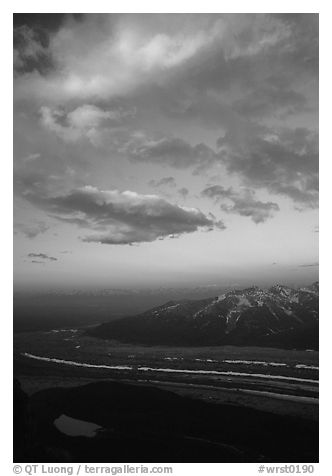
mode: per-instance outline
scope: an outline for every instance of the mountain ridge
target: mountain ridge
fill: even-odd
[[[318,349],[319,286],[315,281],[312,285],[296,289],[280,284],[264,289],[254,286],[243,289],[235,289],[214,297],[197,300],[184,299],[176,301],[172,300],[137,315],[127,317],[102,324],[88,331],[89,335],[131,343],[136,343],[152,345],[254,345]]]

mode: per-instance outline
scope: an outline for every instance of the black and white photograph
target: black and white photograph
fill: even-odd
[[[24,464],[119,464],[152,464],[160,474],[171,474],[172,463],[255,463],[262,475],[266,464],[289,464],[300,473],[312,473],[319,456],[319,13],[135,13],[129,13],[13,13],[13,460],[24,473]]]

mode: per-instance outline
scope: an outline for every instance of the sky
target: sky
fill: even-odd
[[[17,290],[45,290],[131,288],[284,283],[298,285],[318,280],[318,14],[14,14],[14,285]]]

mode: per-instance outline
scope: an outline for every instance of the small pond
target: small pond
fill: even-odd
[[[77,436],[94,437],[97,431],[101,429],[102,427],[94,423],[81,420],[70,417],[66,415],[62,414],[61,416],[54,420],[54,424],[59,431],[69,436]]]

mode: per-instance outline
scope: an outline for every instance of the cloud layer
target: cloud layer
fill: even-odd
[[[178,236],[185,233],[191,233],[200,229],[208,230],[225,228],[222,222],[206,216],[198,209],[183,207],[175,205],[156,195],[144,195],[129,191],[121,192],[117,190],[102,191],[90,186],[79,189],[73,190],[67,194],[44,198],[29,196],[31,200],[46,210],[54,217],[66,223],[89,229],[91,233],[83,237],[83,241],[107,244],[127,244],[151,241],[173,235]]]
[[[247,222],[238,217],[247,217],[257,224],[266,224],[258,229],[263,232],[275,223],[296,221],[300,215],[311,216],[311,230],[318,220],[312,218],[318,203],[318,14],[105,14],[80,14],[82,15],[34,16],[14,22],[14,156],[15,193],[19,215],[15,220],[21,238],[50,239],[54,222],[49,217],[57,218],[62,250],[67,248],[66,235],[70,225],[80,240],[110,244],[128,244],[152,241],[198,231],[224,229],[223,217],[232,213],[232,225],[238,221],[246,228]],[[178,206],[177,201],[191,206]],[[277,214],[279,220],[269,220]]]
[[[154,180],[149,181],[149,185],[150,185],[154,187],[161,187],[165,186],[172,187],[176,187],[176,181],[174,177],[170,176],[168,177],[164,177],[159,180]]]
[[[126,146],[126,150],[130,158],[136,161],[156,163],[163,165],[167,164],[176,168],[184,168],[197,166],[202,167],[206,167],[212,164],[216,159],[216,153],[209,147],[203,143],[197,144],[193,146],[183,139],[175,137],[164,137],[158,140],[150,139],[142,135],[133,138]]]
[[[256,224],[265,222],[265,221],[273,216],[275,212],[279,211],[279,207],[276,203],[270,202],[263,202],[256,200],[254,192],[248,189],[242,190],[241,192],[237,192],[230,188],[226,189],[221,186],[215,185],[207,188],[202,191],[202,196],[214,199],[216,202],[221,203],[220,208],[227,213],[231,213],[238,214],[242,216],[250,217]]]
[[[48,255],[44,253],[30,253],[29,252],[28,257],[32,258],[36,258],[48,261],[57,261],[57,258]]]
[[[252,187],[265,188],[272,193],[288,196],[297,206],[314,208],[318,206],[318,134],[305,128],[297,128],[292,130],[267,131],[263,134],[250,136],[241,144],[237,143],[233,137],[227,135],[221,138],[218,142],[223,159],[228,171],[241,177],[245,183]]]

